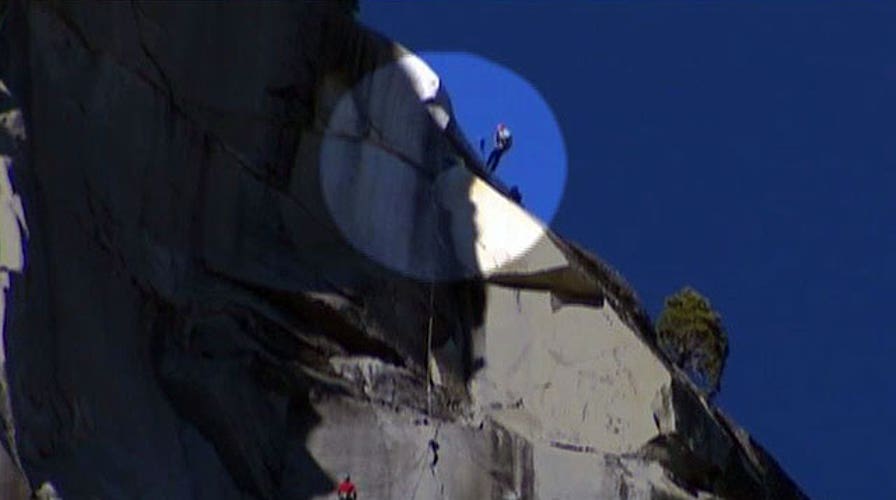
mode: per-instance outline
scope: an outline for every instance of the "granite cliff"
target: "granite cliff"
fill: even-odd
[[[558,236],[506,197],[504,187],[482,179],[480,163],[452,115],[450,99],[434,73],[405,48],[357,24],[347,3],[289,2],[186,4],[147,2],[14,2],[6,6],[0,34],[0,253],[3,451],[0,456],[2,498],[22,498],[51,483],[62,498],[241,499],[330,498],[336,474],[350,470],[364,498],[426,499],[733,498],[803,498],[798,487],[748,434],[706,401],[655,347],[651,323],[622,277],[595,256]]]

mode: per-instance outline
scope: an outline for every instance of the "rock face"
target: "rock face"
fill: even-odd
[[[704,400],[655,348],[650,323],[624,282],[605,264],[557,236],[505,197],[501,187],[481,178],[481,166],[453,118],[450,100],[432,70],[403,48],[359,26],[343,3],[219,3],[188,6],[153,2],[82,3],[12,1],[2,25],[2,107],[0,111],[0,314],[4,333],[2,498],[25,498],[28,488],[57,491],[65,499],[114,498],[219,499],[331,498],[336,475],[350,471],[364,498],[801,498],[801,491],[749,436]]]

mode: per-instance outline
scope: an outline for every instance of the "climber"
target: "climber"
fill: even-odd
[[[522,206],[522,195],[517,185],[511,187],[509,193],[509,197],[518,205]]]
[[[351,482],[350,475],[347,473],[342,475],[343,481],[338,485],[337,490],[338,500],[357,500],[357,491],[355,485]]]
[[[510,129],[506,127],[503,123],[499,123],[496,129],[495,136],[495,144],[493,149],[487,159],[486,165],[490,174],[495,171],[502,156],[512,146],[512,137]]]

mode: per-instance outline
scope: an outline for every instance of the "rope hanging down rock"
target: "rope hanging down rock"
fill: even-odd
[[[431,348],[433,327],[434,311],[434,290],[435,282],[430,282],[429,307],[429,314],[427,338],[426,367],[427,397],[427,416],[431,418],[432,416],[432,378],[431,374],[432,366],[432,352]]]

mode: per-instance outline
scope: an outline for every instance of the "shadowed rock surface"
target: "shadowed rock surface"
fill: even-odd
[[[454,120],[448,95],[428,68],[405,49],[356,24],[348,2],[183,4],[148,2],[21,2],[8,4],[2,28],[2,107],[0,111],[0,322],[3,326],[3,445],[0,463],[2,498],[22,498],[50,482],[63,498],[270,499],[331,498],[337,474],[350,471],[364,498],[569,498],[802,498],[800,490],[746,433],[705,401],[656,348],[649,320],[622,278],[595,257],[556,236],[504,195],[504,187],[478,177],[482,167]]]

